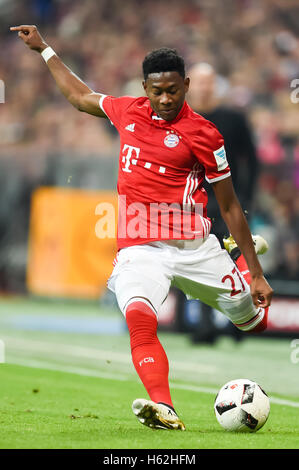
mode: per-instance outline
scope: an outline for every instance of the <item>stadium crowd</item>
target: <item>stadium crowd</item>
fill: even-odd
[[[9,30],[9,26],[21,24],[36,24],[45,39],[61,57],[65,63],[95,91],[118,96],[123,94],[138,95],[143,93],[141,86],[141,64],[146,52],[163,45],[176,48],[185,59],[187,68],[198,62],[208,62],[218,73],[218,91],[222,102],[245,112],[252,125],[260,167],[253,214],[251,221],[253,231],[262,232],[270,239],[271,249],[264,262],[266,271],[271,277],[299,280],[299,121],[298,117],[299,95],[299,0],[170,0],[99,0],[37,0],[25,1],[2,0],[0,4],[0,36],[2,46],[0,52],[0,77],[5,83],[5,104],[1,104],[0,126],[0,176],[2,191],[0,210],[0,252],[8,215],[6,198],[11,193],[11,200],[28,211],[28,191],[50,179],[46,176],[52,161],[60,155],[70,155],[82,161],[92,156],[102,161],[109,159],[116,163],[118,152],[118,137],[109,122],[76,112],[57,90],[44,62]],[[13,178],[6,179],[4,171],[9,171]],[[19,201],[12,189],[19,190]]]

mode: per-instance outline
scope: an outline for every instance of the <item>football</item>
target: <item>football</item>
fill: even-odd
[[[229,382],[222,386],[217,395],[214,404],[214,408],[217,420],[224,429],[228,431],[243,432],[256,432],[264,425],[268,418],[270,410],[270,401],[264,390],[255,382],[248,379],[237,379]]]

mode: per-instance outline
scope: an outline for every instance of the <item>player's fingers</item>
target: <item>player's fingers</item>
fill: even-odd
[[[254,304],[257,309],[260,305],[259,297],[257,293],[252,293],[252,298],[253,304]]]
[[[37,27],[34,25],[20,25],[18,26],[14,26],[10,27],[10,30],[13,30],[18,31],[16,30],[33,29]]]
[[[25,34],[28,34],[33,31],[36,30],[36,26],[34,25],[19,25],[21,26],[16,26],[10,27],[10,30],[13,31],[19,31]]]
[[[258,306],[261,307],[266,308],[270,306],[272,298],[272,292],[271,292],[264,294],[260,294],[258,297]]]
[[[264,308],[268,307],[270,305],[271,299],[267,296],[262,293],[257,292],[253,292],[255,293],[252,293],[252,297],[253,303],[257,309],[258,308],[262,307]]]
[[[259,301],[259,294],[257,290],[257,289],[254,288],[252,284],[250,287],[251,287],[251,295],[253,304],[257,307],[258,307]]]
[[[266,299],[260,297],[258,301],[258,304],[255,306],[265,308],[269,306],[271,304],[267,301],[266,300]]]

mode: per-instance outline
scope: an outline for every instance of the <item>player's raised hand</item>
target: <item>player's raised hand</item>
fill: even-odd
[[[36,26],[34,25],[23,25],[19,26],[16,26],[10,27],[10,31],[17,31],[19,36],[29,48],[36,51],[41,53],[48,45],[43,39],[40,34]]]
[[[259,307],[267,308],[266,307],[270,306],[273,294],[273,290],[263,276],[255,278],[253,277],[250,285],[251,293],[254,305],[258,308]]]

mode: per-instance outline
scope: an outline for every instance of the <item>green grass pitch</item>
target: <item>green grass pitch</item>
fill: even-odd
[[[1,383],[0,448],[13,449],[61,449],[216,449],[249,449],[298,448],[299,422],[299,409],[295,411],[291,408],[272,404],[269,419],[263,428],[254,434],[245,434],[229,433],[222,430],[213,413],[213,401],[215,397],[211,394],[180,390],[176,390],[174,394],[175,404],[188,429],[184,432],[157,430],[152,430],[141,425],[132,414],[130,407],[133,398],[144,396],[143,387],[135,381],[121,381],[82,376],[74,374],[3,364],[1,368]]]
[[[153,430],[141,425],[131,411],[132,400],[148,397],[131,363],[128,334],[122,329],[123,319],[119,313],[94,304],[53,302],[14,298],[0,300],[0,338],[5,344],[5,363],[0,364],[0,449],[257,449],[299,449],[299,383],[298,364],[293,364],[290,359],[291,349],[289,340],[249,338],[237,344],[227,338],[222,338],[213,346],[193,345],[187,335],[160,333],[159,337],[167,352],[170,364],[170,380],[174,405],[186,426],[186,431]],[[243,434],[226,432],[219,425],[214,414],[213,406],[216,392],[226,381],[242,377],[256,380],[266,390],[271,400],[271,409],[268,421],[257,433]],[[93,332],[84,331],[83,327],[91,325]],[[109,332],[111,325],[115,332]]]

